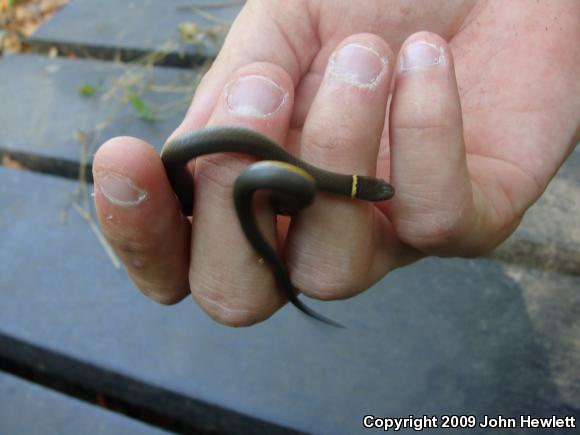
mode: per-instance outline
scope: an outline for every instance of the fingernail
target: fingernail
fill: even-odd
[[[329,61],[329,74],[357,87],[365,87],[369,88],[377,85],[384,75],[388,62],[379,53],[372,49],[363,45],[357,44],[350,44],[342,47],[334,53]]]
[[[406,45],[401,60],[400,68],[402,72],[406,72],[419,69],[425,69],[444,63],[444,53],[443,49],[434,44],[423,41],[417,41]]]
[[[226,88],[226,103],[229,110],[234,113],[239,115],[251,117],[266,117],[275,113],[285,100],[287,95],[285,91],[276,83],[271,79],[267,77],[259,75],[251,75],[238,78]]]
[[[124,207],[134,207],[140,204],[147,199],[148,195],[147,191],[136,186],[131,179],[120,174],[108,173],[97,177],[94,184],[97,184],[100,191],[108,201],[116,205]]]

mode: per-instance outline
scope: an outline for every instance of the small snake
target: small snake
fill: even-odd
[[[247,239],[254,249],[270,266],[278,286],[285,294],[290,302],[307,315],[334,326],[342,326],[307,307],[298,297],[282,260],[275,250],[265,239],[258,227],[252,207],[252,199],[255,192],[264,189],[270,191],[270,201],[276,213],[290,215],[309,206],[313,202],[316,190],[368,201],[380,201],[390,199],[394,194],[394,188],[384,180],[366,176],[338,174],[315,167],[295,157],[275,142],[263,135],[246,128],[220,126],[199,129],[176,138],[165,144],[161,152],[161,157],[171,185],[180,202],[182,211],[185,215],[191,216],[193,207],[193,181],[191,173],[187,168],[189,161],[200,156],[216,153],[238,153],[247,154],[263,160],[249,166],[237,177],[234,188],[234,205],[243,231]]]

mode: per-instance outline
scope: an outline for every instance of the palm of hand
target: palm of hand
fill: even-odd
[[[307,36],[299,43],[303,50],[292,50],[305,58],[297,60],[301,78],[297,89],[291,139],[297,143],[310,104],[322,79],[329,55],[339,42],[348,35],[360,32],[372,32],[384,38],[396,52],[409,33],[426,29],[442,35],[448,40],[454,55],[456,73],[463,111],[464,133],[469,170],[472,181],[483,193],[505,226],[500,238],[505,237],[519,221],[522,214],[539,196],[577,140],[578,121],[573,115],[578,112],[578,83],[573,78],[579,67],[567,61],[571,54],[565,49],[576,50],[576,58],[580,56],[577,45],[567,43],[580,38],[573,14],[563,14],[557,8],[540,5],[530,9],[528,2],[440,1],[411,3],[407,1],[343,2],[323,0],[309,4],[310,28],[299,33]],[[388,148],[388,133],[381,146]],[[580,5],[576,4],[576,17],[580,16]],[[300,65],[309,65],[305,71]]]

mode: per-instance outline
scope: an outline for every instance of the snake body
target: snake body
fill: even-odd
[[[390,199],[394,194],[394,188],[384,180],[367,176],[338,174],[315,167],[294,156],[268,137],[247,128],[219,126],[200,129],[180,136],[166,143],[161,152],[161,157],[171,185],[179,200],[184,215],[191,215],[193,208],[193,179],[187,165],[191,160],[201,156],[216,153],[242,153],[264,160],[249,166],[237,179],[234,188],[234,204],[244,234],[254,249],[271,267],[278,286],[285,294],[291,303],[308,315],[324,322],[336,326],[340,325],[310,309],[298,299],[283,262],[273,247],[266,241],[258,227],[252,208],[252,197],[255,192],[262,189],[271,191],[271,201],[277,213],[292,214],[310,205],[317,190],[343,196],[370,201],[379,201]]]

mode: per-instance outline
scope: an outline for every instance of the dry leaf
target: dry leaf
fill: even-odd
[[[29,36],[36,31],[41,24],[50,17],[63,6],[67,4],[69,0],[0,0],[0,25],[3,29],[5,33],[0,39],[0,52],[4,51],[9,52],[20,52],[22,48],[20,38]]]
[[[12,169],[23,170],[24,168],[22,164],[18,161],[5,154],[5,155],[2,156],[2,165],[8,168]]]

